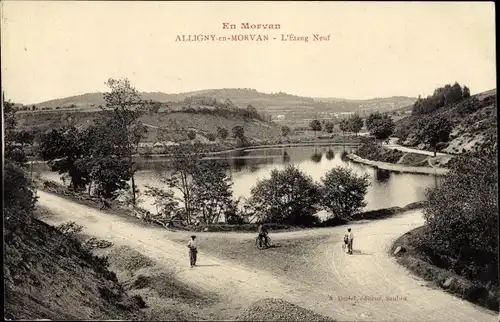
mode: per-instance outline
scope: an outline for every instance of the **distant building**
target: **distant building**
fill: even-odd
[[[286,116],[285,118],[285,115],[277,115],[276,119],[277,117],[277,120],[285,120]]]

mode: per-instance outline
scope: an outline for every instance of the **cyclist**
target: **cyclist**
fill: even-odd
[[[268,246],[268,232],[264,225],[262,223],[258,228],[258,236],[260,240],[264,241],[264,245]]]

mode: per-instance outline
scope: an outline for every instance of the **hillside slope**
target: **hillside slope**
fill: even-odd
[[[115,275],[107,270],[106,265],[81,247],[78,242],[63,235],[56,229],[34,218],[30,223],[25,224],[23,229],[18,229],[6,234],[4,249],[4,278],[5,300],[4,317],[8,319],[39,319],[62,320],[121,319],[128,320],[141,318],[142,314],[139,309],[141,300],[129,297],[118,282]]]
[[[451,121],[453,125],[453,129],[450,135],[450,139],[441,150],[441,152],[452,154],[460,154],[477,149],[484,143],[492,142],[496,142],[497,126],[496,89],[477,94],[454,104],[446,105],[428,114],[412,115],[396,121],[396,125],[394,135],[399,138],[402,145],[426,150],[430,147],[422,142],[417,134],[426,123],[435,118],[443,116]]]
[[[176,111],[161,111],[144,115],[140,120],[145,124],[150,125],[148,128],[149,135],[145,141],[149,142],[166,141],[183,141],[188,139],[187,135],[189,130],[194,130],[198,135],[198,139],[205,140],[208,133],[215,133],[218,126],[225,128],[230,132],[233,127],[238,125],[243,126],[246,136],[251,139],[258,140],[269,139],[279,137],[280,133],[280,128],[275,124],[257,119],[244,117],[233,113],[228,113],[225,115],[214,113],[213,114],[192,112],[178,110]],[[95,118],[99,115],[100,111],[65,111],[56,110],[52,111],[30,112],[19,113],[19,129],[42,131],[60,127],[71,123],[77,126],[85,126],[92,123]]]

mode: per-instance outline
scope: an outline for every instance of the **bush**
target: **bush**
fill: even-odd
[[[272,223],[278,223],[303,226],[311,226],[317,223],[320,219],[314,215],[317,209],[318,195],[318,188],[311,177],[307,175],[295,166],[289,165],[283,170],[272,169],[270,178],[258,181],[256,185],[251,189],[251,195],[249,203],[253,208],[253,212],[257,214],[259,222]]]
[[[17,225],[31,219],[33,210],[35,206],[36,198],[34,191],[34,187],[23,169],[19,166],[7,159],[5,159],[4,174],[4,194],[3,196],[4,222],[6,229],[13,229]]]
[[[196,133],[193,131],[189,131],[187,134],[187,135],[189,139],[190,140],[194,140],[196,137]]]
[[[421,247],[432,259],[436,265],[448,267],[460,275],[472,280],[487,281],[498,285],[498,178],[495,146],[492,150],[483,150],[479,153],[457,157],[452,164],[451,172],[447,175],[440,187],[427,191],[428,202],[424,212],[427,227],[421,241]]]
[[[206,136],[209,141],[215,141],[216,137],[216,134],[212,133],[207,133]]]
[[[321,197],[318,203],[328,210],[336,216],[346,220],[351,219],[352,214],[365,206],[364,198],[368,187],[369,186],[368,175],[362,176],[358,176],[349,169],[340,167],[335,167],[326,173],[326,174],[321,180],[321,185],[319,189]]]
[[[65,222],[67,223],[60,224],[60,225],[56,227],[62,234],[67,236],[70,235],[76,234],[82,231],[84,226],[78,225],[74,222]]]

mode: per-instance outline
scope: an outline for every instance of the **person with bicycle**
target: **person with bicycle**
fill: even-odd
[[[264,245],[269,246],[268,232],[266,227],[264,226],[266,225],[261,224],[258,228],[258,238],[265,243],[264,244]]]

